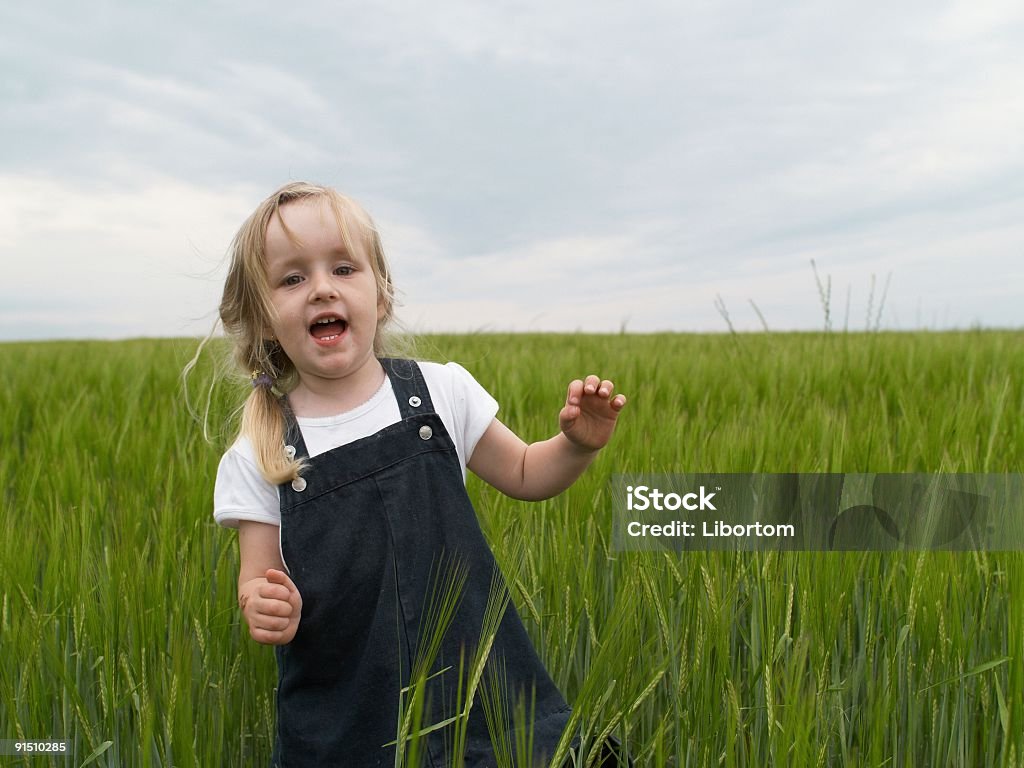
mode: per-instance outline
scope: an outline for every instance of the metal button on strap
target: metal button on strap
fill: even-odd
[[[290,459],[294,458],[296,452],[296,448],[292,445],[286,445],[284,449],[285,455]]]
[[[432,430],[430,426],[424,425],[419,430],[419,437],[424,440],[429,440],[432,436]]]
[[[412,395],[408,401],[409,405],[413,407],[417,407],[421,405],[421,400],[418,396]]]
[[[301,492],[305,490],[307,486],[307,482],[304,478],[300,476],[292,481],[291,486],[293,490],[297,492]]]

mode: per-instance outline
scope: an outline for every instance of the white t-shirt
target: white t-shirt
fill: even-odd
[[[463,473],[477,443],[496,415],[499,404],[461,365],[419,362],[434,408],[454,442]],[[265,480],[259,472],[251,442],[245,437],[239,437],[223,456],[218,469],[214,493],[214,518],[221,525],[237,529],[240,520],[247,520],[280,525],[279,489]],[[330,417],[296,419],[311,457],[377,432],[402,419],[389,377],[385,376],[383,385],[369,400],[352,410]]]

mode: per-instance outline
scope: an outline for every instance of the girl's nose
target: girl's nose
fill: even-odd
[[[310,295],[310,299],[314,301],[319,300],[332,300],[337,298],[338,294],[336,285],[329,273],[318,272],[310,276],[311,290]]]

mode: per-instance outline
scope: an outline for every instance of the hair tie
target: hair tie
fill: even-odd
[[[257,370],[254,370],[251,374],[252,387],[255,389],[258,388],[263,388],[269,390],[273,387],[274,381],[268,373]]]

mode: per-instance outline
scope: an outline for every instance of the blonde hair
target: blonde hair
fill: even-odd
[[[359,204],[331,188],[303,182],[294,182],[281,187],[262,202],[241,226],[230,246],[231,261],[219,309],[220,320],[234,347],[233,356],[236,364],[246,373],[265,374],[274,381],[273,389],[265,386],[255,386],[243,406],[240,433],[251,441],[260,471],[266,480],[275,485],[298,477],[303,465],[301,460],[286,455],[284,451],[286,420],[284,397],[298,382],[295,366],[277,342],[266,338],[275,314],[266,273],[266,234],[275,215],[289,238],[293,237],[280,215],[281,207],[297,201],[320,200],[329,204],[346,247],[352,252],[354,242],[350,224],[356,223],[376,280],[378,300],[383,308],[378,319],[373,352],[379,357],[387,355],[392,344],[387,328],[392,323],[395,298],[391,275],[379,234],[371,218]]]

